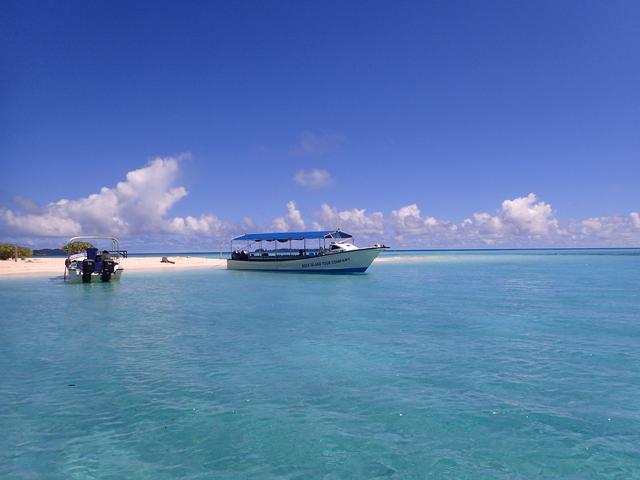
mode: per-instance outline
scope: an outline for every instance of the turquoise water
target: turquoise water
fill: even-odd
[[[65,285],[57,278],[0,279],[0,479],[41,479],[134,478],[139,479],[412,478],[499,479],[565,478],[640,478],[640,250],[616,251],[389,253],[365,275],[336,276],[233,272],[221,270],[127,273],[120,284]]]

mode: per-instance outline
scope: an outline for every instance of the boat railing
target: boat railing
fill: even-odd
[[[245,250],[250,257],[275,257],[273,256],[282,257],[315,257],[324,254],[326,250],[322,249],[304,249],[259,249],[252,251]]]
[[[106,250],[109,254],[111,256],[115,258],[128,258],[128,250]],[[67,259],[74,260],[81,260],[88,255],[84,251],[74,254],[70,254]]]

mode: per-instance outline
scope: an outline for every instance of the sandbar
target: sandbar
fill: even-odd
[[[122,260],[121,264],[126,272],[145,271],[167,271],[185,269],[215,268],[219,269],[226,268],[226,260],[218,258],[209,258],[194,256],[172,256],[166,258],[176,263],[161,263],[162,256],[155,257],[131,257]],[[30,258],[23,260],[0,260],[0,277],[28,275],[64,275],[64,257],[56,258]]]

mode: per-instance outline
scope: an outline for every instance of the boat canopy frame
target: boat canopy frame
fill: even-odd
[[[352,235],[338,229],[335,230],[314,231],[300,232],[281,232],[259,233],[246,234],[233,238],[230,242],[230,249],[233,253],[233,242],[238,241],[246,241],[248,252],[250,251],[250,243],[253,242],[259,243],[262,248],[262,242],[274,242],[274,245],[278,244],[275,242],[284,243],[289,242],[289,252],[292,252],[292,241],[303,241],[302,255],[306,255],[307,247],[306,241],[310,239],[318,239],[318,250],[322,252],[322,248],[321,241],[326,248],[325,240],[330,239],[353,239]],[[274,256],[278,257],[278,249],[277,245],[274,249]]]
[[[353,236],[338,229],[336,230],[315,231],[301,232],[279,232],[246,234],[233,238],[232,241],[254,241],[258,242],[263,241],[278,241],[283,243],[293,240],[320,239],[340,239],[353,238]]]
[[[109,236],[91,235],[86,235],[84,236],[80,236],[74,237],[68,240],[67,244],[77,241],[94,240],[111,240],[112,244],[112,250],[109,251],[110,254],[126,258],[128,257],[128,250],[121,250],[119,247],[119,241],[117,238]]]

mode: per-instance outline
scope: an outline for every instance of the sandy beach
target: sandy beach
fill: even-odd
[[[223,259],[218,259],[190,256],[183,256],[167,257],[175,264],[167,263],[161,263],[162,256],[156,257],[131,257],[123,260],[122,264],[126,272],[145,271],[157,270],[158,271],[163,271],[183,269],[216,268],[226,268],[226,261]],[[0,261],[0,277],[27,275],[63,275],[64,271],[64,258],[59,257],[57,258],[31,258],[15,262],[14,260],[4,260]]]

